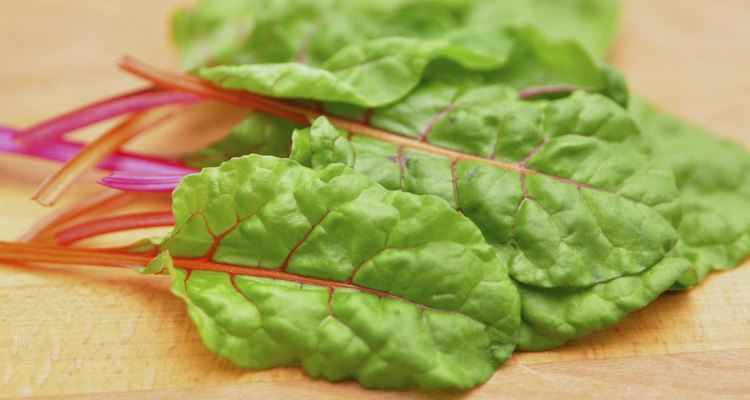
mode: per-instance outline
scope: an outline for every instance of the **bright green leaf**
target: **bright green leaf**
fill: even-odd
[[[405,95],[418,84],[428,63],[437,58],[449,59],[467,68],[485,70],[497,68],[505,62],[506,54],[486,55],[475,53],[465,47],[441,40],[422,40],[400,37],[390,37],[372,40],[363,44],[346,47],[326,61],[321,68],[314,68],[298,63],[266,64],[254,64],[230,66],[220,66],[199,70],[198,76],[226,88],[241,89],[256,93],[283,98],[294,98],[349,103],[367,107],[375,107],[394,102]]]
[[[491,53],[500,54],[497,47],[499,41],[493,35],[498,29],[528,27],[539,29],[552,40],[576,40],[597,55],[603,54],[614,36],[619,12],[618,0],[577,0],[563,1],[541,0],[376,0],[203,0],[194,8],[180,11],[173,20],[173,35],[181,50],[183,68],[189,70],[204,66],[287,62],[296,61],[312,66],[318,66],[340,49],[348,45],[360,44],[372,39],[390,36],[406,36],[417,39],[450,39],[476,50],[480,48]],[[485,31],[485,35],[470,35],[471,40],[461,40],[465,30],[474,31]]]
[[[197,7],[179,12],[174,19],[173,34],[181,50],[183,68],[189,70],[208,65],[222,65],[290,62],[297,61],[316,67],[344,46],[386,36],[407,36],[415,38],[436,38],[459,25],[469,0],[382,0],[375,2],[368,0],[205,0],[199,2]]]
[[[523,326],[521,331],[520,348],[532,350],[542,350],[560,345],[562,339],[581,338],[596,330],[601,330],[619,321],[629,312],[646,306],[674,284],[676,276],[690,268],[690,262],[669,256],[653,267],[636,275],[626,276],[597,284],[589,288],[563,288],[552,290],[545,290],[531,286],[518,284],[522,299]]]
[[[372,120],[375,125],[382,116],[392,123],[386,127],[423,145],[419,150],[397,141],[379,141],[358,135],[349,136],[325,123],[316,122],[310,130],[297,131],[291,157],[319,169],[328,162],[345,163],[388,188],[439,196],[477,224],[502,261],[508,266],[512,278],[525,286],[537,288],[521,301],[545,305],[532,297],[537,293],[554,293],[566,287],[584,298],[596,292],[598,285],[631,276],[647,276],[648,271],[661,263],[678,239],[674,227],[680,220],[680,208],[671,171],[655,163],[646,143],[626,111],[604,97],[579,92],[565,99],[534,102],[518,101],[514,90],[500,85],[461,88],[437,83],[422,87],[394,106],[373,111]],[[650,291],[632,309],[593,307],[586,320],[578,321],[576,331],[555,332],[548,337],[535,336],[532,342],[521,343],[524,349],[553,346],[602,328],[602,321],[615,322],[634,309],[642,306],[655,298]],[[660,275],[675,282],[684,271],[682,263],[666,263]],[[349,140],[350,146],[339,145],[334,152],[329,144]],[[446,156],[442,149],[455,149],[454,157]],[[462,158],[466,154],[477,156],[476,161]],[[304,146],[304,151],[297,151],[297,142]]]
[[[474,45],[468,46],[445,40],[424,40],[401,37],[381,38],[341,49],[318,68],[296,63],[232,65],[207,68],[197,71],[200,77],[223,87],[283,98],[290,98],[353,104],[364,107],[379,107],[393,103],[402,98],[417,86],[432,62],[440,61],[426,72],[429,80],[463,81],[480,79],[486,83],[499,82],[518,88],[558,85],[565,85],[593,91],[617,94],[617,100],[624,104],[622,92],[626,92],[622,80],[613,79],[613,71],[602,66],[584,49],[574,42],[549,42],[533,29],[507,29],[467,30],[453,38]],[[478,77],[470,71],[489,71]],[[455,64],[460,70],[445,63]],[[490,43],[486,49],[482,42]]]
[[[656,155],[674,170],[684,211],[682,222],[679,227],[680,242],[675,250],[675,254],[692,262],[694,268],[678,282],[677,289],[694,286],[703,279],[711,269],[723,270],[737,266],[750,255],[750,153],[742,146],[722,139],[661,112],[650,106],[643,100],[636,98],[631,102],[631,112],[652,144]]]
[[[300,363],[310,375],[336,381],[353,377],[366,387],[399,388],[414,385],[437,388],[470,388],[488,379],[510,355],[519,336],[519,297],[506,272],[477,227],[438,198],[388,190],[338,163],[316,172],[290,160],[254,155],[235,159],[184,179],[174,193],[173,204],[177,225],[162,245],[174,258],[172,290],[186,301],[189,311],[208,347],[242,367],[263,368]],[[181,258],[203,258],[218,268],[180,266]]]
[[[582,44],[596,55],[602,56],[610,46],[617,31],[620,8],[619,0],[505,0],[501,1],[493,0],[475,0],[468,22],[472,23],[517,26],[529,26],[539,29],[548,38],[554,40],[563,40],[574,39]]]
[[[496,82],[512,86],[518,89],[560,85],[577,87],[588,91],[603,93],[622,105],[627,104],[628,94],[627,86],[618,71],[609,66],[603,66],[584,48],[574,41],[555,41],[545,37],[538,30],[526,28],[516,32],[513,50],[506,65],[498,70],[486,74],[488,82]]]

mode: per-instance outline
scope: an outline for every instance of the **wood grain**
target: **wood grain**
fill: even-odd
[[[188,397],[237,398],[455,398],[639,398],[678,397],[682,398],[747,397],[750,390],[750,267],[714,274],[695,290],[664,294],[658,301],[611,328],[552,351],[516,354],[488,383],[468,393],[404,392],[367,392],[351,382],[335,384],[308,379],[296,366],[263,371],[240,370],[206,350],[186,313],[184,303],[169,293],[165,279],[140,277],[128,271],[110,271],[87,267],[50,268],[1,266],[0,271],[0,397],[68,395],[77,398],[184,398]],[[176,54],[169,43],[167,19],[173,7],[190,1],[172,0],[3,0],[0,4],[0,122],[22,127],[86,102],[138,86],[139,82],[113,67],[118,56],[127,52],[162,66],[175,66]],[[626,3],[624,27],[610,61],[623,69],[635,91],[688,120],[749,144],[750,68],[750,2],[743,0],[631,0]],[[49,211],[28,200],[36,184],[52,171],[52,163],[2,155],[0,159],[0,239],[9,240]],[[175,149],[206,137],[186,139],[183,133],[140,139],[135,147]],[[92,172],[65,199],[69,202],[98,190],[91,182],[102,173]],[[190,120],[191,126],[208,127],[213,119]],[[124,239],[109,237],[103,243]]]

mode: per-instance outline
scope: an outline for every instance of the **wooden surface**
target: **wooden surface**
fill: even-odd
[[[750,266],[710,276],[701,286],[691,291],[665,294],[658,301],[611,328],[552,351],[516,354],[487,384],[468,393],[402,392],[367,392],[351,382],[335,384],[307,379],[297,366],[258,372],[238,369],[206,350],[186,313],[184,303],[170,294],[162,278],[136,276],[131,271],[110,271],[93,268],[23,268],[0,265],[0,397],[67,395],[85,398],[104,396],[127,399],[212,397],[235,398],[432,398],[436,397],[499,398],[701,398],[750,396]],[[22,127],[94,99],[134,87],[139,83],[113,67],[118,56],[126,52],[162,66],[174,66],[177,58],[168,40],[167,19],[174,6],[189,2],[177,0],[1,0],[0,9],[0,123]],[[624,70],[634,89],[656,103],[696,123],[750,144],[750,24],[750,2],[743,0],[628,0],[623,28],[611,61]],[[31,223],[51,211],[28,200],[36,184],[51,171],[52,163],[1,155],[0,160],[0,239],[12,239]],[[90,182],[101,173],[91,173],[65,200],[73,200],[97,190]],[[182,141],[181,135],[140,140],[135,146],[146,147]]]

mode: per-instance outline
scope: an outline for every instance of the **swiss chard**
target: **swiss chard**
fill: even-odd
[[[402,37],[388,37],[376,39],[360,44],[348,46],[336,53],[319,68],[313,68],[301,63],[251,64],[232,66],[218,66],[198,71],[200,77],[217,83],[224,87],[245,89],[251,92],[282,98],[308,98],[313,100],[350,103],[366,107],[380,106],[396,101],[416,86],[429,62],[439,58],[453,61],[466,68],[491,70],[496,69],[504,63],[505,57],[476,54],[467,48],[444,40],[420,40]]]
[[[281,98],[307,99],[326,102],[346,103],[366,107],[380,107],[396,102],[415,88],[426,72],[429,76],[446,75],[440,69],[448,68],[453,80],[459,69],[444,65],[449,61],[461,67],[461,79],[480,80],[490,83],[499,81],[517,88],[565,84],[612,94],[623,103],[622,82],[611,79],[611,71],[599,65],[584,49],[573,42],[550,42],[534,29],[508,29],[497,30],[477,29],[463,35],[473,38],[491,38],[505,44],[502,52],[488,50],[484,53],[446,40],[424,40],[400,37],[381,38],[348,46],[335,53],[318,68],[299,63],[254,64],[219,66],[198,70],[198,76],[225,88],[242,89],[254,93]],[[482,74],[468,73],[471,71],[486,71]],[[433,66],[435,60],[444,62]]]
[[[340,126],[353,126],[356,130],[341,133],[321,119],[316,130],[297,131],[291,157],[306,165],[322,168],[331,163],[345,163],[390,189],[439,196],[476,222],[518,284],[556,291],[561,288],[589,289],[571,292],[583,299],[603,290],[601,284],[629,276],[653,276],[644,272],[662,262],[675,244],[681,211],[671,171],[653,160],[653,156],[627,111],[602,95],[579,92],[559,100],[522,101],[514,89],[501,85],[447,83],[436,80],[426,82],[398,103],[369,111],[367,126],[336,118]],[[575,328],[557,324],[556,328],[524,326],[520,348],[536,349],[547,348],[587,334],[625,316],[628,312],[647,304],[676,281],[685,270],[684,262],[664,262],[650,290],[637,290],[637,300],[609,307],[593,306],[574,322]],[[280,107],[309,117],[320,112],[259,97],[268,107]],[[619,287],[617,282],[603,287]],[[182,85],[176,77],[171,82]],[[540,292],[528,290],[530,296]]]
[[[262,368],[299,363],[313,376],[336,380],[354,378],[367,387],[396,388],[415,385],[438,388],[470,388],[486,380],[510,355],[517,342],[520,323],[518,294],[501,264],[474,224],[437,198],[387,190],[342,165],[333,165],[317,172],[289,160],[254,155],[233,160],[185,178],[173,195],[175,230],[157,247],[163,252],[150,263],[145,273],[167,272],[173,279],[172,291],[183,298],[208,347],[244,367]],[[0,260],[105,265],[145,265],[149,257],[117,251],[83,250],[1,243]]]
[[[425,387],[471,387],[487,379],[510,354],[517,340],[519,298],[502,265],[483,239],[480,230],[438,198],[389,191],[340,164],[315,172],[289,160],[251,156],[233,160],[184,179],[173,195],[176,228],[161,246],[174,257],[199,257],[212,262],[236,265],[239,276],[223,273],[173,269],[174,291],[185,299],[208,347],[246,367],[262,368],[300,362],[311,375],[336,380],[353,377],[368,387],[403,387],[417,383]]]
[[[508,48],[491,35],[465,35],[478,30],[535,27],[554,40],[574,39],[582,43],[595,54],[603,54],[614,35],[619,9],[618,0],[572,0],[564,2],[545,0],[383,0],[375,2],[367,0],[280,0],[271,2],[258,0],[203,0],[193,9],[184,10],[176,14],[173,22],[173,35],[181,51],[183,69],[190,70],[204,66],[290,62],[294,61],[317,67],[343,47],[382,37],[399,36],[421,39],[451,39],[491,54],[501,54]]]
[[[565,1],[543,0],[510,0],[506,1],[484,0],[474,0],[468,20],[470,24],[487,24],[511,26],[532,26],[541,30],[545,37],[555,40],[565,40],[572,39],[581,44],[596,55],[602,55],[607,52],[616,34],[620,9],[619,0],[569,0]]]
[[[460,92],[459,97],[439,85],[382,112],[392,113],[390,120],[410,121],[411,126],[393,126],[394,130],[413,139],[394,136],[392,141],[373,139],[336,130],[321,119],[310,129],[296,132],[291,158],[318,169],[332,163],[345,163],[388,188],[439,196],[477,224],[519,285],[527,288],[521,304],[531,304],[535,318],[524,318],[520,348],[545,349],[586,334],[622,318],[627,312],[645,305],[673,284],[685,270],[684,262],[662,262],[677,240],[673,226],[679,222],[680,210],[671,172],[651,160],[651,155],[632,120],[624,110],[600,96],[578,93],[567,99],[531,104],[516,100],[515,92],[508,88],[488,87]],[[649,281],[649,290],[637,290],[636,301],[603,307],[599,303],[570,316],[570,322],[563,315],[545,320],[543,307],[560,305],[535,299],[566,291],[572,303],[581,303],[609,287],[620,287],[620,279],[635,291],[634,285],[645,285],[647,277],[658,276],[658,280]],[[497,126],[480,129],[482,122],[495,117]],[[645,273],[659,264],[658,273]],[[399,120],[392,115],[411,116]],[[469,131],[475,136],[460,135]],[[466,159],[466,153],[477,155]]]
[[[692,262],[692,268],[679,281],[676,288],[686,288],[698,284],[711,269],[723,270],[735,267],[750,255],[750,164],[750,154],[741,146],[719,138],[657,110],[641,99],[637,98],[631,102],[631,112],[649,139],[657,156],[673,169],[683,205],[684,215],[678,230],[680,239],[674,253]]]
[[[530,98],[568,94],[578,89],[599,92],[622,104],[627,102],[628,95],[626,86],[619,73],[612,68],[600,65],[589,56],[584,49],[572,42],[550,42],[533,29],[506,31],[502,37],[515,43],[503,67],[490,72],[480,74],[467,72],[459,67],[443,62],[434,63],[428,66],[420,84],[415,89],[409,85],[393,86],[396,96],[405,96],[407,92],[420,91],[419,86],[428,85],[432,82],[449,82],[454,86],[506,84],[521,90],[519,96]],[[225,86],[260,90],[267,94],[282,91],[285,96],[297,95],[308,100],[327,98],[335,101],[318,104],[319,108],[333,114],[359,120],[374,126],[379,124],[392,125],[383,114],[375,121],[371,116],[378,113],[377,109],[366,109],[357,105],[343,103],[348,97],[344,94],[332,92],[321,87],[318,79],[326,71],[320,70],[315,75],[284,75],[275,81],[281,72],[290,68],[296,68],[300,71],[311,69],[301,64],[264,64],[213,68],[204,70],[200,73]],[[289,141],[288,125],[274,117],[260,117],[256,114],[228,134],[226,138],[205,149],[187,156],[185,160],[188,164],[195,166],[215,165],[236,155],[254,153],[287,156],[288,150],[281,152],[284,141]],[[306,89],[311,86],[318,87],[319,96]],[[370,89],[383,94],[384,88],[378,86]],[[279,81],[287,82],[285,90],[279,87]],[[207,164],[201,164],[201,159],[206,160]],[[255,77],[248,81],[247,76]]]
[[[729,268],[750,254],[750,159],[747,152],[656,112],[636,99],[627,111],[628,92],[620,73],[596,60],[612,38],[618,9],[616,0],[380,0],[208,0],[175,16],[175,36],[191,76],[163,72],[126,57],[122,67],[166,90],[149,88],[102,101],[21,132],[0,128],[0,151],[71,161],[50,182],[47,200],[93,163],[115,171],[99,182],[126,191],[173,191],[173,213],[150,212],[79,221],[92,210],[132,199],[108,194],[76,204],[33,227],[22,239],[40,244],[53,238],[65,245],[93,236],[124,229],[175,225],[167,236],[116,249],[98,250],[0,242],[0,260],[135,267],[147,274],[169,274],[173,292],[184,299],[206,345],[239,366],[260,368],[300,363],[310,375],[336,381],[353,378],[368,387],[470,388],[488,379],[515,349],[546,349],[611,325],[668,289],[693,286],[712,268]],[[137,131],[128,121],[73,157],[81,147],[60,138],[67,132],[109,118],[171,104],[190,104],[208,97],[257,110],[219,142],[181,157],[186,166],[119,152],[105,159]]]
[[[183,53],[182,65],[184,69],[216,64],[269,63],[292,61],[304,62],[311,65],[318,65],[346,45],[384,36],[403,36],[427,38],[434,38],[459,25],[469,2],[465,0],[389,0],[374,2],[365,0],[282,0],[273,2],[254,0],[202,0],[195,9],[181,11],[175,16],[173,34]]]

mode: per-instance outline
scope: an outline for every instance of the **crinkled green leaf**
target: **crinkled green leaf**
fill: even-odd
[[[344,46],[384,36],[407,36],[415,38],[435,38],[459,25],[469,1],[465,0],[382,0],[375,2],[368,0],[205,0],[199,2],[197,7],[179,12],[174,19],[173,34],[182,54],[182,67],[188,69],[210,65],[227,65],[251,63],[273,63],[297,61],[316,67]]]
[[[322,169],[331,164],[339,163],[350,166],[354,165],[354,152],[351,143],[325,118],[319,118],[315,120],[310,128],[295,131],[293,135],[294,139],[294,144],[290,158],[303,165],[311,167],[317,170]]]
[[[311,376],[335,380],[354,378],[367,387],[398,388],[413,385],[440,388],[468,388],[485,381],[510,354],[519,336],[519,297],[504,268],[475,225],[438,198],[388,190],[339,163],[315,171],[290,160],[254,155],[235,159],[183,179],[172,198],[177,227],[161,246],[174,257],[172,290],[186,301],[189,311],[208,347],[242,367],[263,368],[300,363]],[[201,258],[219,266],[218,270],[180,265],[185,258]],[[163,258],[157,266],[170,266]]]
[[[680,241],[675,251],[677,255],[691,261],[694,268],[678,282],[677,288],[684,288],[693,286],[702,280],[711,269],[726,269],[735,267],[750,255],[750,153],[742,146],[717,137],[657,110],[637,97],[631,104],[631,112],[652,144],[656,155],[673,169],[684,210],[684,216],[678,230]]]
[[[627,105],[628,89],[623,76],[613,67],[602,64],[577,43],[570,41],[554,41],[544,37],[538,30],[527,27],[516,29],[506,29],[503,35],[484,35],[485,41],[506,42],[511,46],[510,52],[505,62],[500,68],[484,72],[469,71],[457,65],[439,60],[429,65],[424,75],[423,82],[439,81],[461,85],[470,84],[487,84],[500,83],[518,89],[550,88],[559,87],[566,90],[533,96],[537,98],[558,98],[567,96],[576,89],[604,94],[622,105]],[[483,28],[475,28],[475,36],[482,36],[476,32],[481,32]],[[498,37],[509,38],[497,41]]]
[[[404,36],[423,39],[461,39],[462,34],[455,31],[480,29],[492,33],[498,28],[530,26],[541,30],[546,36],[556,40],[575,39],[597,54],[602,54],[614,35],[619,9],[618,0],[573,0],[569,1],[531,0],[478,1],[474,0],[278,0],[271,1],[253,0],[202,0],[195,8],[183,10],[176,14],[173,23],[173,35],[181,51],[183,68],[190,70],[201,66],[267,63],[298,61],[313,66],[318,66],[343,47],[386,36]],[[498,41],[486,33],[460,42],[473,48],[496,49],[492,43]]]
[[[573,39],[581,43],[595,54],[602,55],[606,52],[617,31],[620,8],[619,0],[505,0],[501,1],[493,0],[475,0],[468,19],[469,24],[487,24],[518,26],[532,26],[541,30],[546,37],[555,40],[564,40]]]
[[[582,302],[602,284],[638,275],[644,275],[663,260],[678,239],[674,227],[679,223],[680,209],[672,172],[655,161],[636,126],[624,109],[602,96],[580,92],[561,100],[530,102],[518,101],[516,91],[501,85],[462,88],[438,83],[419,88],[398,104],[372,112],[372,123],[435,148],[418,150],[396,143],[336,131],[330,124],[318,122],[310,129],[295,132],[292,158],[318,169],[330,162],[345,163],[388,188],[439,196],[477,224],[510,272],[512,279],[537,290],[524,293],[555,293],[563,288],[573,290]],[[636,308],[591,306],[584,311],[589,320],[576,321],[577,330],[545,331],[520,344],[522,348],[550,347],[601,328],[601,321],[617,321],[627,313],[651,301],[656,295],[644,291]],[[684,272],[681,263],[667,263],[661,276],[671,273],[672,283]],[[440,152],[444,148],[458,151],[454,158]],[[480,157],[477,161],[462,159],[462,153]],[[523,298],[542,307],[546,302]]]
[[[454,32],[453,40],[472,45],[457,44],[448,40],[425,40],[401,37],[381,38],[347,47],[336,53],[318,69],[299,63],[259,64],[220,66],[203,69],[197,73],[200,77],[227,88],[238,89],[276,97],[314,100],[328,102],[347,103],[364,107],[378,107],[390,104],[402,98],[417,86],[432,61],[440,59],[443,63],[432,67],[427,73],[431,80],[445,79],[454,80],[478,79],[469,71],[490,71],[478,78],[486,82],[500,82],[519,88],[555,85],[567,85],[616,95],[618,102],[625,103],[622,93],[626,91],[623,80],[611,79],[613,71],[602,66],[583,48],[574,42],[550,42],[533,28],[519,29],[477,29]],[[444,65],[446,61],[456,64],[461,70]]]
[[[502,83],[520,89],[543,86],[562,85],[574,86],[593,92],[599,92],[606,95],[622,105],[627,104],[628,96],[628,90],[624,80],[617,70],[609,66],[603,66],[582,47],[578,43],[570,41],[555,41],[545,37],[537,30],[527,28],[517,32],[515,36],[515,45],[507,63],[500,69],[487,74],[487,81]]]
[[[210,145],[181,157],[181,161],[192,168],[200,168],[216,166],[225,161],[234,157],[250,154],[270,155],[284,157],[288,155],[291,144],[291,136],[293,129],[301,126],[297,122],[272,117],[261,113],[252,113],[231,130],[224,138]]]
[[[678,273],[687,271],[690,267],[690,263],[683,259],[668,257],[653,267],[635,275],[627,276],[597,284],[589,288],[562,288],[551,290],[525,285],[518,283],[518,287],[522,297],[522,313],[524,321],[521,333],[520,347],[531,350],[542,350],[560,345],[560,338],[581,338],[596,330],[603,329],[619,321],[630,311],[644,307],[653,301],[673,284]]]
[[[421,40],[403,37],[388,37],[371,40],[360,45],[353,45],[346,47],[326,61],[321,68],[314,68],[300,63],[256,64],[221,66],[203,69],[198,72],[198,76],[226,88],[243,89],[252,92],[276,97],[350,103],[366,107],[375,107],[394,102],[402,97],[418,84],[428,63],[437,58],[445,58],[471,69],[486,70],[497,68],[505,62],[506,54],[491,55],[475,53],[468,48],[443,40]]]
[[[363,49],[384,40],[354,35],[349,47],[332,56],[338,67],[374,59],[369,75],[357,69],[340,77],[326,75],[326,57],[300,64],[248,66],[253,72],[226,78],[225,70],[210,79],[222,85],[221,79],[233,80],[230,86],[281,97],[322,100],[327,111],[352,118],[364,117],[364,110],[350,105],[375,106],[366,119],[372,125],[429,145],[426,150],[339,132],[324,120],[319,120],[309,129],[295,131],[292,158],[317,170],[333,163],[344,163],[391,189],[437,195],[472,219],[492,244],[525,295],[522,348],[548,348],[616,322],[629,312],[650,302],[685,272],[687,263],[673,250],[680,210],[671,172],[658,164],[625,111],[601,97],[578,93],[565,100],[518,102],[518,93],[498,82],[517,89],[561,85],[597,91],[624,105],[628,101],[624,80],[614,69],[600,66],[587,51],[573,43],[550,40],[577,37],[587,48],[600,55],[613,35],[617,11],[617,1],[580,0],[569,2],[532,1],[474,1],[442,36],[410,36],[416,45],[444,40],[478,55],[502,55],[491,71],[477,73],[439,56],[424,62],[419,52],[432,56],[431,48],[412,45],[413,52],[399,60],[409,71],[378,87],[360,77],[394,75],[381,65]],[[429,146],[481,157],[473,161],[429,150]],[[415,59],[425,64],[409,69]]]
[[[518,89],[534,86],[561,84],[583,87],[602,93],[622,104],[627,102],[628,93],[624,81],[617,71],[609,67],[600,65],[580,47],[570,42],[553,43],[546,41],[534,30],[525,29],[512,32],[517,38],[506,67],[484,74],[466,71],[456,65],[434,64],[430,66],[423,80],[415,90],[428,96],[431,89],[423,90],[419,86],[432,87],[438,81],[445,82],[446,90],[450,91],[452,87],[491,85],[498,81]],[[259,124],[242,124],[224,140],[209,148],[188,156],[187,161],[189,165],[200,167],[214,165],[237,155],[255,153],[278,155],[285,155],[289,152],[270,151],[258,143],[273,142],[273,149],[287,149],[290,130],[284,130],[287,125],[272,117],[256,117],[263,118]],[[370,124],[379,128],[399,130],[398,125],[403,124],[424,125],[423,118],[411,122],[412,115],[392,115],[383,107],[379,110],[373,110],[374,117],[369,120]],[[362,120],[367,110],[359,106],[337,102],[321,104],[326,112],[355,120]],[[435,110],[421,110],[429,120]],[[505,96],[518,96],[516,92],[508,91]],[[269,135],[272,131],[279,135],[276,140]],[[413,95],[405,101],[413,101]],[[300,85],[299,90],[303,90],[304,85]],[[199,162],[193,161],[195,157]]]

